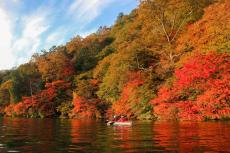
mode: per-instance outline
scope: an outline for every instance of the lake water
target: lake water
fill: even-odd
[[[166,152],[181,152],[185,153],[196,152],[230,152],[230,122],[149,122],[138,121],[133,123],[135,124],[131,127],[120,127],[106,126],[102,121],[84,120],[71,120],[49,119],[22,119],[0,118],[0,152],[12,152],[35,153],[58,153],[77,152],[96,153],[125,152],[129,153]]]

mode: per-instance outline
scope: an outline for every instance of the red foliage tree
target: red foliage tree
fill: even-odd
[[[45,87],[47,88],[45,89],[40,92],[36,94],[31,97],[23,97],[22,100],[23,101],[16,104],[12,104],[6,107],[4,111],[7,116],[15,116],[13,115],[20,116],[35,116],[39,115],[41,117],[50,117],[54,116],[56,112],[55,99],[58,95],[58,92],[61,91],[68,89],[71,85],[71,83],[63,81],[64,80],[60,80],[50,83],[46,83]]]
[[[205,56],[200,54],[190,59],[193,59],[186,62],[182,69],[177,69],[175,73],[177,79],[174,83],[171,88],[163,86],[158,93],[158,97],[152,100],[152,104],[154,105],[154,114],[159,117],[167,119],[172,118],[177,118],[183,120],[190,120],[219,119],[230,118],[230,80],[230,56],[227,54],[220,54],[215,52],[211,52]]]
[[[113,104],[112,109],[115,114],[120,115],[124,114],[128,116],[129,117],[135,114],[135,109],[134,111],[133,106],[137,105],[138,104],[140,100],[138,99],[132,99],[132,96],[136,94],[136,88],[144,84],[144,80],[143,80],[141,72],[130,72],[128,76],[128,81],[124,87],[122,91],[121,96],[119,100]]]
[[[74,92],[73,99],[73,103],[74,107],[72,111],[72,117],[75,118],[93,118],[101,116],[99,115],[99,111],[98,111],[96,106],[98,102],[96,99],[93,99],[89,100],[83,97],[79,96],[75,93]]]

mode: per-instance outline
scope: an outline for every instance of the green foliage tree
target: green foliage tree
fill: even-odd
[[[84,39],[78,36],[73,39],[69,42],[67,44],[67,52],[68,52],[73,56],[72,61],[74,64],[77,72],[79,73],[84,72],[90,70],[95,67],[95,66],[100,58],[102,58],[110,54],[111,50],[108,49],[102,50],[104,49],[104,48],[112,43],[113,39],[114,38],[110,37],[110,29],[105,27],[100,27],[98,31],[96,33],[92,34]],[[103,50],[103,54],[102,52],[99,58],[98,55],[98,54]]]
[[[12,82],[9,80],[1,84],[0,89],[0,106],[3,107],[9,104],[11,100],[10,89],[12,85]]]

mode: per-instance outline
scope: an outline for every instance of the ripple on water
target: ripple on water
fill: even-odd
[[[0,124],[0,152],[12,153],[23,152],[21,153],[35,151],[44,153],[53,152],[106,152],[230,152],[229,145],[230,147],[230,137],[229,132],[230,126],[230,122],[178,122],[174,123],[166,122],[137,122],[131,127],[108,127],[100,122],[88,122],[77,120],[70,120],[63,122],[52,119],[48,120],[26,119],[11,120],[13,121],[8,123],[6,118],[4,124],[7,124],[7,128],[2,129]]]

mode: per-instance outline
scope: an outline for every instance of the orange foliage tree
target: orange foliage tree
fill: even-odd
[[[178,51],[189,52],[193,51],[193,50],[206,52],[211,50],[224,51],[230,52],[230,40],[229,36],[230,30],[230,12],[229,14],[230,6],[230,2],[229,0],[225,0],[218,3],[216,3],[206,8],[205,11],[204,15],[201,20],[200,20],[195,23],[188,26],[188,30],[181,36],[177,43],[178,44],[177,49]]]
[[[56,108],[58,104],[56,103],[56,99],[62,91],[67,89],[70,88],[71,84],[62,80],[60,80],[50,83],[46,83],[45,87],[47,88],[45,89],[40,92],[36,94],[31,97],[25,97],[21,98],[24,99],[20,102],[16,104],[12,104],[6,107],[4,111],[7,116],[18,116],[37,117],[51,117],[56,115]]]
[[[138,105],[139,102],[140,104],[140,99],[137,98],[133,99],[135,95],[136,95],[138,91],[137,92],[137,87],[138,87],[144,84],[143,76],[142,76],[141,72],[132,72],[134,73],[129,73],[129,80],[125,85],[122,91],[120,99],[113,104],[112,107],[113,113],[119,115],[126,115],[129,117],[130,117],[136,114],[138,110],[137,111],[134,107]]]
[[[69,57],[68,57],[64,47],[55,47],[49,52],[45,52],[41,55],[34,55],[35,60],[39,71],[42,75],[43,80],[49,82],[57,80],[65,80],[74,74],[74,66]]]
[[[97,106],[98,101],[94,99],[95,100],[90,100],[84,97],[82,97],[78,95],[75,93],[73,93],[73,103],[74,107],[72,111],[72,116],[70,117],[75,118],[95,118],[100,116],[99,110],[98,112],[96,105]]]

